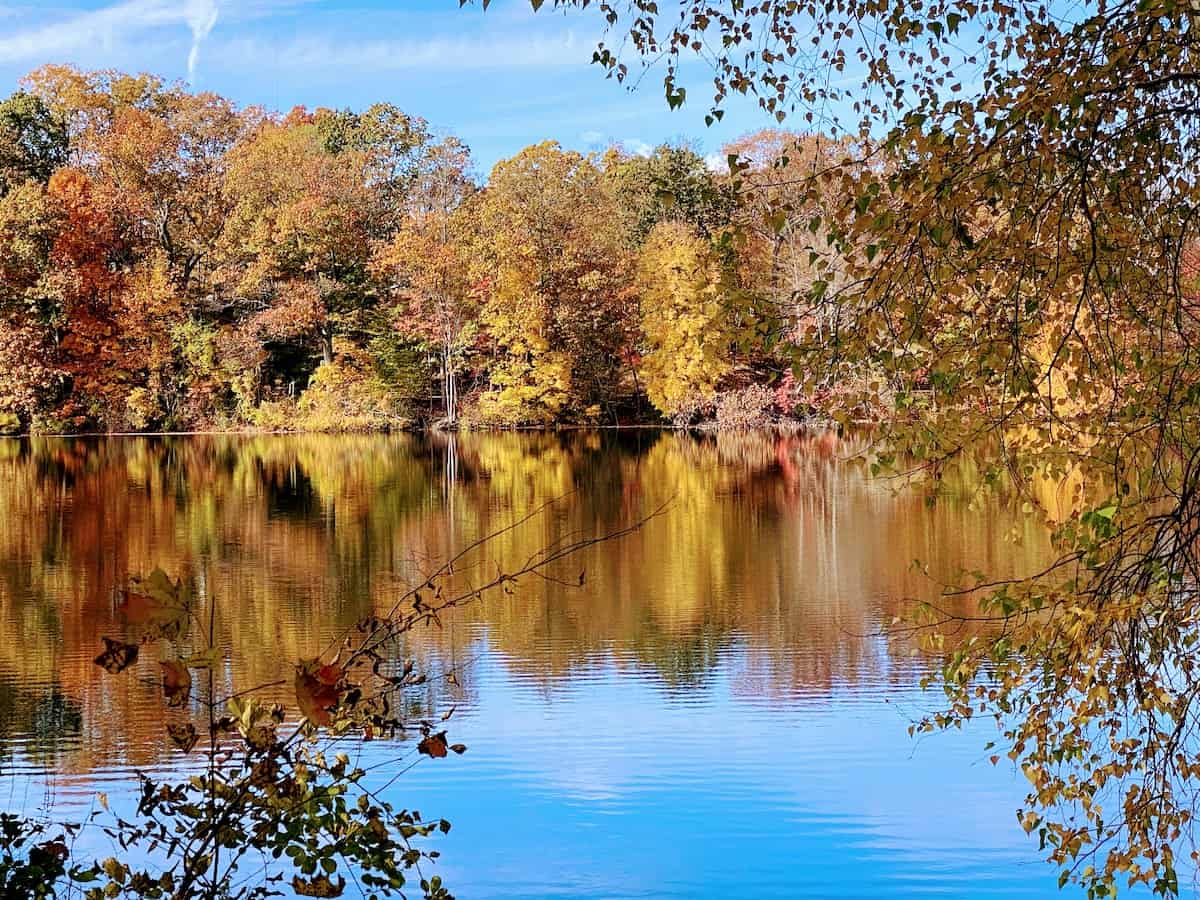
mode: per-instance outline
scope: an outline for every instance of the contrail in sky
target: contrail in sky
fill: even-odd
[[[187,59],[188,81],[194,84],[196,67],[201,44],[209,35],[217,22],[219,14],[217,0],[185,0],[185,17],[192,34],[192,44]]]

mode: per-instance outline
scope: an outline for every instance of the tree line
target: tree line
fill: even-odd
[[[790,374],[790,339],[811,321],[793,302],[811,283],[807,201],[781,214],[780,197],[803,171],[850,149],[846,144],[774,129],[750,135],[725,148],[734,166],[714,167],[687,145],[664,145],[643,156],[618,147],[584,155],[547,140],[498,163],[481,184],[466,145],[387,103],[360,111],[298,108],[278,114],[147,76],[48,65],[28,75],[0,109],[0,429],[49,432],[299,427],[326,430],[398,428],[415,422],[503,426],[715,420],[736,426],[813,413],[823,391],[798,391]]]

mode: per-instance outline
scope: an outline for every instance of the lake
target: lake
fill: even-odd
[[[102,790],[115,804],[129,795],[136,771],[183,771],[188,761],[166,741],[165,724],[184,712],[163,709],[151,650],[138,663],[139,678],[114,677],[93,664],[102,636],[123,634],[117,594],[129,577],[156,568],[193,578],[214,605],[230,683],[242,686],[289,678],[295,660],[319,653],[343,629],[396,596],[454,550],[555,500],[524,525],[491,542],[477,570],[518,562],[565,534],[604,534],[665,506],[639,533],[589,548],[550,579],[532,578],[451,615],[440,630],[412,635],[410,651],[422,664],[457,677],[429,689],[429,709],[455,708],[450,734],[470,747],[464,756],[430,760],[379,740],[358,748],[366,761],[381,760],[396,802],[452,821],[437,871],[459,897],[1057,897],[1056,876],[1015,822],[1025,780],[1009,765],[988,763],[989,725],[913,739],[906,726],[938,702],[917,685],[930,663],[887,627],[912,598],[929,597],[964,569],[999,575],[1033,571],[1049,550],[1037,521],[975,494],[969,471],[947,478],[945,496],[934,506],[851,460],[867,438],[741,434],[701,438],[651,431],[435,436],[217,436],[6,440],[0,451],[0,806],[56,816],[84,815]]]

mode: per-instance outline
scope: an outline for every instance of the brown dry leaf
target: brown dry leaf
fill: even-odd
[[[138,645],[128,644],[103,636],[105,650],[95,658],[94,662],[109,672],[115,674],[120,672],[136,662],[138,655]]]
[[[124,617],[129,624],[136,625],[144,624],[150,620],[157,610],[161,609],[161,602],[147,595],[128,590],[123,590],[122,598],[118,605],[118,610]]]
[[[331,664],[321,666],[314,674],[317,680],[326,685],[336,685],[344,676],[344,671],[340,666]]]
[[[151,640],[161,637],[171,639],[179,636],[187,618],[187,610],[183,607],[146,594],[127,590],[122,592],[122,600],[118,605],[118,609],[129,624],[143,630],[144,639]]]
[[[183,579],[172,581],[161,569],[156,568],[148,577],[131,579],[129,589],[123,590],[118,609],[129,624],[142,630],[142,641],[160,638],[177,638],[187,621],[190,601],[190,589]]]
[[[190,752],[198,741],[198,734],[194,724],[188,723],[182,725],[170,723],[167,727],[169,737],[178,749],[185,753]]]
[[[315,659],[302,662],[298,665],[295,680],[295,688],[298,705],[302,714],[314,724],[328,726],[332,720],[330,711],[338,702],[341,692],[339,685],[343,672],[338,666],[320,665],[320,661]]]
[[[183,662],[175,660],[159,661],[162,669],[162,688],[169,707],[178,707],[184,705],[190,694],[192,679],[189,671]]]
[[[428,735],[419,743],[417,748],[419,752],[434,758],[443,758],[447,756],[449,749],[446,738],[446,732],[443,731]]]

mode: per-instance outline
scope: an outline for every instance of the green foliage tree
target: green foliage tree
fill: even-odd
[[[374,239],[387,239],[401,222],[414,193],[431,168],[430,148],[437,144],[425,120],[410,116],[390,103],[376,103],[361,112],[318,110],[314,115],[315,125],[326,150],[335,155],[348,151],[362,154],[364,161],[364,180],[369,189],[371,234]]]
[[[0,432],[18,432],[29,426],[44,409],[61,399],[66,376],[57,364],[55,343],[62,316],[61,293],[55,284],[50,262],[54,243],[62,224],[60,212],[43,185],[27,180],[0,198]]]
[[[57,115],[39,98],[24,91],[19,91],[0,103],[0,195],[5,194],[27,179],[46,184],[55,170],[66,163],[68,151],[68,135],[65,121]]]
[[[731,224],[736,201],[730,185],[708,169],[704,158],[689,147],[663,144],[647,156],[622,154],[615,151],[605,157],[605,173],[613,180],[617,202],[629,220],[627,227],[628,238],[635,247],[640,246],[659,222],[668,220],[685,222],[710,239]]]

